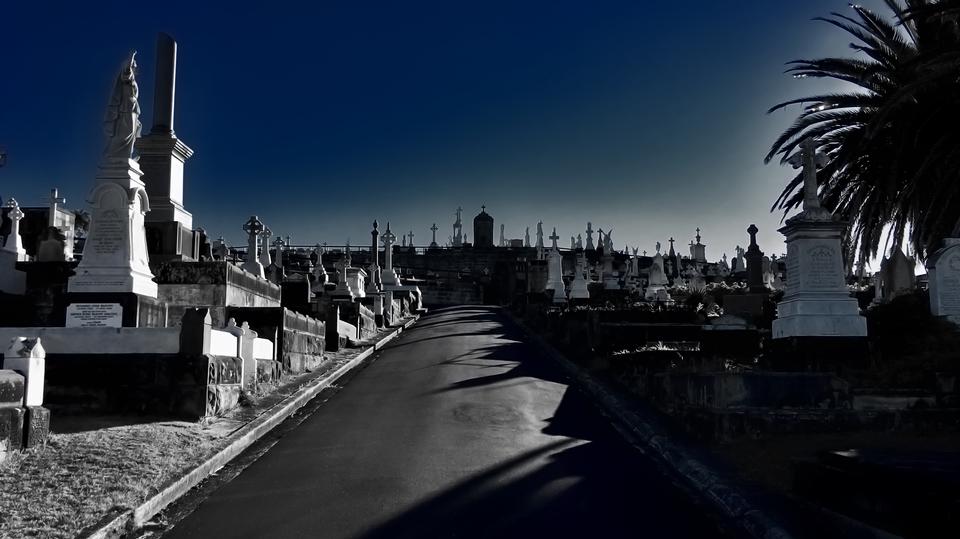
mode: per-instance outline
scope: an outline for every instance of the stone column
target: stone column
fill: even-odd
[[[747,276],[747,280],[748,288],[751,293],[767,294],[767,289],[764,283],[763,274],[764,270],[763,259],[764,253],[760,250],[756,240],[756,236],[758,229],[754,223],[748,227],[747,231],[750,236],[750,243],[746,252]]]
[[[381,271],[379,264],[379,237],[378,220],[373,221],[373,229],[371,232],[372,241],[371,246],[371,259],[369,271],[369,280],[366,289],[366,294],[377,294],[382,290]]]

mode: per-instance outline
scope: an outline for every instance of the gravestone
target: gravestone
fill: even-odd
[[[10,231],[5,240],[5,244],[0,247],[0,292],[9,294],[22,295],[26,292],[26,273],[16,269],[16,262],[26,259],[26,252],[23,247],[19,231],[19,222],[24,216],[15,199],[10,198],[5,205],[7,217],[11,220]]]
[[[265,229],[263,224],[256,215],[252,215],[242,228],[248,235],[248,244],[245,259],[240,268],[262,279],[265,278],[264,268],[259,259],[259,244],[260,238]]]
[[[643,297],[648,301],[665,301],[670,298],[666,287],[669,283],[664,267],[664,258],[660,252],[660,244],[658,241],[657,246],[657,252],[654,257],[651,265],[648,270],[647,286]]]
[[[586,266],[585,257],[583,253],[579,253],[576,257],[576,261],[573,281],[571,283],[569,296],[571,300],[578,299],[589,299],[590,295],[588,289],[588,284],[585,278]]]
[[[134,52],[125,63],[117,77],[105,124],[107,143],[89,199],[92,205],[90,228],[85,241],[82,260],[77,267],[75,275],[68,280],[68,294],[97,295],[111,294],[123,296],[122,301],[134,307],[125,320],[126,327],[138,325],[141,305],[156,305],[157,284],[149,266],[144,220],[150,206],[138,161],[132,158],[134,144],[140,133],[138,90],[135,78],[136,65]],[[85,302],[83,297],[73,296],[70,301]]]
[[[938,250],[927,260],[926,267],[928,272],[930,304],[931,312],[934,316],[943,317],[956,324],[960,324],[960,238],[946,238],[944,242],[944,246]]]
[[[552,297],[553,303],[562,303],[566,301],[566,291],[562,276],[562,256],[557,246],[557,241],[559,238],[554,227],[553,233],[550,237],[553,243],[552,247],[547,254],[548,266],[548,281],[545,289],[553,290]]]
[[[883,301],[889,301],[898,296],[912,293],[914,289],[914,285],[915,279],[914,274],[915,262],[904,254],[902,250],[898,248],[893,250],[889,258],[885,257],[881,262],[881,268],[880,272],[882,281],[883,293]]]
[[[867,337],[866,319],[860,315],[857,299],[852,297],[846,285],[841,242],[846,225],[821,206],[818,198],[816,174],[817,159],[813,140],[807,139],[801,146],[802,165],[795,161],[795,166],[803,166],[804,184],[803,211],[788,220],[780,230],[786,237],[788,264],[786,290],[783,300],[778,305],[778,318],[773,321],[772,333],[774,340],[794,337]]]

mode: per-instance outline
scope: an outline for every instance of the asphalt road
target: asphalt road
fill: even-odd
[[[495,308],[457,307],[434,311],[382,351],[378,358],[314,413],[230,482],[222,486],[164,536],[168,538],[259,537],[397,538],[402,537],[718,537],[714,524],[635,450],[628,446],[576,388],[568,387],[555,367],[522,339],[524,334]]]

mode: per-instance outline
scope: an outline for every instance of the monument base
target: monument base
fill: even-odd
[[[867,337],[867,325],[866,318],[860,315],[857,299],[849,297],[798,297],[784,300],[778,304],[778,317],[772,324],[772,339],[780,339],[792,337]]]
[[[186,227],[182,223],[175,221],[165,222],[145,222],[146,239],[149,256],[152,262],[176,261],[198,261],[200,256],[200,236],[199,232]]]
[[[91,267],[87,268],[77,267],[75,276],[71,277],[68,282],[68,293],[130,293],[147,297],[156,298],[158,293],[157,283],[153,279],[153,275],[132,270],[128,267]]]
[[[0,292],[15,295],[23,295],[26,291],[26,273],[16,269],[16,264],[18,260],[18,256],[16,252],[0,250]]]

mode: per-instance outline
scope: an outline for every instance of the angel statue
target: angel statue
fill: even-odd
[[[131,158],[133,154],[134,144],[141,132],[140,109],[138,102],[138,88],[135,78],[135,72],[137,65],[135,59],[136,51],[133,51],[118,75],[104,121],[104,130],[107,137],[107,143],[104,153],[104,159],[110,161],[125,161]]]

